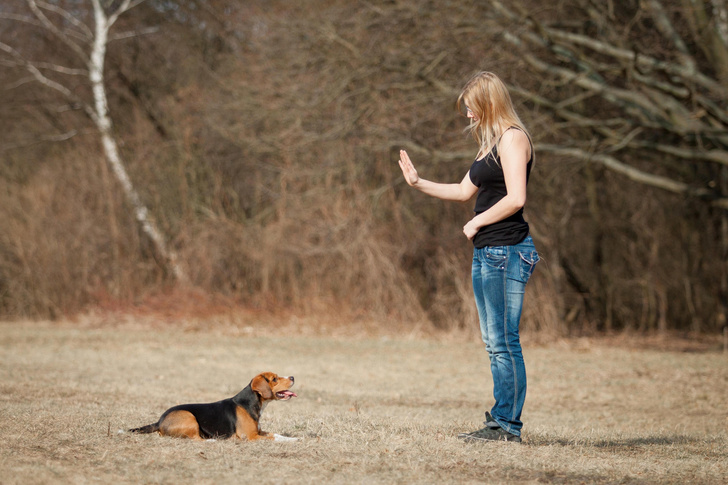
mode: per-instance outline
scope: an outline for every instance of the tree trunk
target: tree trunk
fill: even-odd
[[[95,32],[89,64],[89,78],[91,82],[94,100],[94,112],[92,118],[100,133],[102,144],[106,158],[114,174],[119,182],[128,201],[132,206],[137,221],[146,235],[150,238],[159,257],[164,261],[175,278],[180,281],[186,281],[186,276],[179,263],[176,253],[168,248],[164,237],[152,215],[142,201],[133,184],[127,172],[112,131],[112,122],[108,112],[108,105],[103,73],[109,29],[111,24],[102,7],[99,0],[93,0],[95,19]]]

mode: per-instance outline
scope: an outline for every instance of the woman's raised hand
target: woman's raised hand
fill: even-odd
[[[405,150],[400,150],[400,154],[399,165],[402,171],[406,181],[410,186],[414,186],[418,183],[420,179],[418,174],[409,157]]]

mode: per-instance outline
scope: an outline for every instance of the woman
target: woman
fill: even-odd
[[[522,423],[520,419],[526,392],[526,375],[519,335],[519,326],[525,286],[539,258],[523,216],[527,184],[534,161],[533,147],[527,131],[515,112],[507,88],[494,73],[482,72],[474,76],[465,86],[456,103],[460,112],[464,108],[471,122],[469,129],[479,145],[479,151],[471,167],[460,183],[450,184],[436,183],[420,178],[407,153],[401,150],[399,165],[408,184],[431,196],[445,200],[468,201],[476,194],[475,215],[462,229],[465,235],[475,246],[472,267],[472,280],[482,336],[490,359],[493,380],[495,404],[486,415],[485,427],[470,433],[462,433],[458,437],[467,441],[500,440],[520,442]]]

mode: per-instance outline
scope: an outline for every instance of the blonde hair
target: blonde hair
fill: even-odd
[[[475,115],[467,129],[479,144],[478,160],[486,155],[506,130],[512,127],[519,127],[531,141],[531,137],[515,111],[508,89],[498,76],[491,72],[483,71],[474,76],[467,82],[457,100],[457,108],[462,113],[464,104],[466,109],[470,109]]]

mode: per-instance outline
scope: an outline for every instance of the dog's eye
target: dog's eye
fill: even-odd
[[[273,378],[272,382],[275,383],[276,383],[278,379],[277,378]]]

